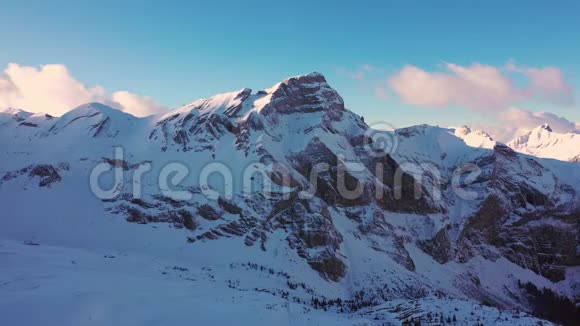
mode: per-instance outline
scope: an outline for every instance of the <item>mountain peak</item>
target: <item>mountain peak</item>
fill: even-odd
[[[135,121],[139,119],[130,114],[101,103],[95,102],[90,102],[79,106],[67,112],[56,120],[47,130],[42,132],[43,136],[55,135],[64,133],[68,137],[75,135],[88,134],[92,137],[103,136],[107,138],[112,138],[125,129],[129,130]]]
[[[326,79],[321,73],[317,72],[310,72],[310,73],[299,75],[289,77],[267,89],[260,92],[269,94],[275,92],[281,88],[282,86],[287,87],[307,87],[328,86]]]
[[[295,81],[301,83],[309,83],[311,82],[326,83],[326,81],[325,77],[321,73],[314,71],[306,74],[289,77],[282,82],[283,83],[287,84],[290,82]]]
[[[271,94],[270,103],[269,107],[264,113],[274,112],[283,113],[312,112],[322,110],[336,110],[340,111],[344,110],[344,103],[342,98],[327,82],[324,76],[316,71],[311,73],[288,78],[268,89],[263,91],[266,94]]]
[[[106,112],[114,110],[116,110],[102,103],[96,102],[90,102],[78,106],[72,110],[70,111],[84,112],[93,111],[97,111]]]
[[[80,117],[90,117],[94,116],[101,115],[105,117],[115,117],[125,119],[135,119],[136,117],[131,114],[105,104],[98,102],[90,102],[78,106],[71,110],[67,112],[62,116],[63,120],[74,119]]]
[[[8,108],[0,109],[0,122],[13,120],[17,122],[21,122],[33,116],[33,113],[25,111],[20,109],[9,107]]]
[[[539,128],[540,128],[549,132],[552,132],[553,131],[548,123],[546,123],[542,124]]]

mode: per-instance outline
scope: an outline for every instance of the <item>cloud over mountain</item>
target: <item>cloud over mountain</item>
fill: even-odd
[[[118,109],[137,116],[145,116],[162,112],[166,109],[150,98],[125,91],[115,92],[109,95],[102,86],[88,86],[74,78],[65,65],[59,64],[53,64],[43,65],[39,67],[22,66],[11,62],[0,76],[0,108],[15,107],[34,112],[43,112],[59,116],[79,105],[89,102],[101,102]]]

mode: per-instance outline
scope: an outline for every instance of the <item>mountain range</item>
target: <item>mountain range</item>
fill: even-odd
[[[24,316],[29,323],[78,324],[89,319],[105,324],[181,323],[185,321],[268,323],[291,320],[299,323],[368,324],[442,324],[537,324],[541,318],[574,325],[576,305],[580,304],[580,168],[579,133],[557,134],[546,124],[504,145],[483,132],[466,127],[450,128],[421,125],[392,130],[381,129],[346,108],[343,99],[318,72],[285,79],[271,88],[255,92],[247,88],[197,101],[161,115],[139,118],[96,102],[82,105],[59,117],[11,109],[0,112],[0,194],[2,210],[0,221],[0,255],[9,262],[0,268],[1,313],[9,321],[22,321],[22,310],[14,309],[24,302],[39,313]]]

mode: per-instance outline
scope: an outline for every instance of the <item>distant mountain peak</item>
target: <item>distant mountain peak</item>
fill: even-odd
[[[546,123],[514,139],[508,143],[510,147],[519,152],[534,156],[558,159],[567,161],[575,159],[579,152],[580,144],[580,134],[573,131],[564,133],[560,133],[553,130],[549,124]]]

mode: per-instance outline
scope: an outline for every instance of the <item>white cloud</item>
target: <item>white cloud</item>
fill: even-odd
[[[102,87],[98,86],[89,87],[74,78],[70,73],[66,66],[59,64],[52,64],[44,65],[39,68],[14,64],[9,64],[0,77],[0,108],[14,107],[33,112],[44,112],[52,115],[59,116],[82,104],[90,102],[99,102],[138,116],[144,116],[161,112],[165,109],[150,98],[141,96],[124,91],[116,92],[110,97]]]
[[[413,105],[431,107],[458,106],[476,110],[496,109],[521,98],[521,96],[510,79],[502,74],[497,68],[491,66],[476,64],[469,67],[463,67],[449,63],[445,67],[450,71],[432,73],[413,66],[405,66],[398,74],[391,78],[388,82],[392,89],[406,102]]]
[[[157,103],[151,98],[146,96],[142,96],[125,91],[119,91],[112,94],[112,99],[121,105],[122,110],[132,114],[136,116],[147,116],[153,114],[162,112],[166,110],[166,108]]]
[[[572,88],[565,80],[564,75],[560,69],[553,67],[533,68],[516,66],[513,62],[509,62],[506,67],[507,70],[520,73],[529,78],[530,84],[526,91],[529,96],[537,96],[553,102],[565,105],[570,105],[574,103]]]
[[[537,97],[560,104],[569,104],[573,102],[572,88],[567,84],[561,71],[555,67],[533,68],[526,68],[518,67],[511,63],[506,66],[506,70],[522,74],[529,79],[530,85],[523,88],[518,88],[513,80],[499,68],[493,66],[476,63],[466,67],[450,63],[445,64],[447,71],[441,72],[429,72],[415,66],[407,65],[398,73],[389,79],[388,83],[395,92],[407,103],[418,106],[434,107],[458,106],[477,111],[494,111],[501,110],[520,101]]]

